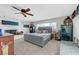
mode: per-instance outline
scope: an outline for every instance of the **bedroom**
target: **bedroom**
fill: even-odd
[[[69,22],[71,22],[72,17],[73,19],[78,19],[78,16],[73,16],[74,9],[75,10],[76,10],[78,5],[76,4],[14,4],[16,5],[8,4],[10,5],[6,4],[8,5],[0,5],[0,33],[2,30],[2,34],[0,34],[0,35],[8,33],[13,35],[14,37],[14,55],[58,55],[67,54],[71,54],[71,52],[68,52],[66,51],[67,49],[64,49],[66,48],[64,44],[65,44],[67,45],[67,44],[71,45],[70,48],[71,46],[73,50],[73,54],[79,54],[78,52],[79,50],[78,45],[74,43],[74,44],[72,43],[73,41],[69,39],[72,38],[74,35],[72,37],[72,32],[67,33],[67,35],[66,34],[65,38],[62,35],[62,39],[64,38],[65,42],[64,43],[61,39],[61,36],[60,35],[62,31],[61,30],[62,28],[60,27],[65,27],[61,25],[64,25],[64,21],[65,23],[68,18],[69,20]],[[21,9],[19,12],[18,8],[17,11],[15,7],[19,8],[20,9],[22,8],[25,9],[30,8],[31,10],[27,13],[31,13],[35,16],[25,15],[26,14],[21,11]],[[77,25],[78,24],[75,20],[74,21],[74,26],[77,26],[75,25],[75,21]],[[77,36],[79,35],[75,35],[76,38],[75,40],[78,39]],[[74,48],[74,47],[75,45],[76,50],[76,52]],[[70,50],[67,46],[68,49],[68,51],[71,51]],[[67,37],[69,38],[67,40],[66,36]],[[69,33],[71,33],[70,35],[69,37]],[[28,11],[30,9],[26,10]],[[73,31],[74,33],[76,32],[74,31]],[[21,14],[20,11],[22,12]],[[78,27],[75,27],[75,29],[76,28]],[[67,23],[68,24],[68,20]],[[77,43],[79,42],[75,42]],[[64,47],[62,46],[64,45]],[[69,23],[70,24],[72,23]]]

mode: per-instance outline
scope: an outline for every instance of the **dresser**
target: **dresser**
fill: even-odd
[[[7,34],[0,36],[0,55],[14,55],[14,36],[12,35]]]

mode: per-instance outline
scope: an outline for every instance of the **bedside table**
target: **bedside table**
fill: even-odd
[[[60,36],[58,32],[54,32],[52,33],[51,34],[51,39],[54,39],[60,41]]]

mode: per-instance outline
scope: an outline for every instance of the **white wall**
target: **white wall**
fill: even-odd
[[[27,28],[23,27],[24,34],[25,33],[29,33],[29,28]],[[31,23],[29,22],[23,22],[24,25],[29,25]]]
[[[25,33],[25,32],[29,32],[29,29],[28,28],[24,28],[23,25],[24,24],[20,21],[16,19],[3,18],[0,18],[0,28],[2,29],[3,35],[5,33],[4,30],[13,29],[13,30],[22,31]],[[18,22],[20,24],[18,26],[8,25],[3,25],[1,24],[1,20],[6,20]]]
[[[48,19],[43,21],[39,21],[34,23],[35,25],[38,24],[47,23],[51,23],[56,22],[57,24],[57,29],[55,30],[60,30],[61,24],[63,24],[63,22],[66,17],[58,17],[60,18],[56,18]]]
[[[76,37],[74,38],[79,39],[79,15],[77,16],[73,19],[73,37]]]

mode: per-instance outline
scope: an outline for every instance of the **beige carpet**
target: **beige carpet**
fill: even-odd
[[[42,48],[36,45],[32,44],[28,42],[26,42],[22,39],[17,39],[16,41],[15,39],[14,50],[14,54],[17,55],[56,55],[60,54],[60,41],[52,40],[54,39],[51,40]]]

